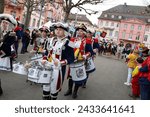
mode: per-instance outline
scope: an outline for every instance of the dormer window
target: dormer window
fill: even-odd
[[[112,15],[111,18],[114,18],[114,15]]]
[[[118,16],[119,19],[122,19],[122,16]]]
[[[107,17],[109,15],[105,14],[104,17]]]

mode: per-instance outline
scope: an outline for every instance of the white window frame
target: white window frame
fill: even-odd
[[[126,32],[122,32],[122,38],[125,39],[126,37]]]

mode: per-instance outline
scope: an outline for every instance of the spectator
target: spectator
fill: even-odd
[[[28,52],[27,50],[30,40],[30,33],[29,29],[26,29],[24,33],[23,32],[22,41],[22,45],[21,54],[25,54],[23,53]]]
[[[19,44],[19,40],[21,40],[22,36],[23,30],[20,26],[18,22],[17,25],[17,26],[14,30],[16,33],[17,39],[16,37],[15,43],[15,47],[16,53],[18,56],[18,50]]]
[[[137,65],[136,59],[138,58],[139,51],[138,50],[134,50],[132,54],[131,52],[127,58],[128,60],[128,65],[127,63],[128,69],[128,73],[127,80],[124,84],[128,86],[132,85],[131,84],[132,73],[134,69]]]

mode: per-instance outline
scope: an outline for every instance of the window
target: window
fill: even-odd
[[[148,37],[148,35],[144,35],[144,41],[147,41]]]
[[[14,4],[17,4],[17,0],[12,0],[10,1]]]
[[[108,26],[109,22],[107,21],[105,25],[106,26]]]
[[[112,15],[111,18],[114,18],[114,15]]]
[[[118,31],[115,32],[115,37],[118,37]]]
[[[119,23],[118,22],[116,27],[119,27]]]
[[[104,17],[107,17],[109,15],[105,14]]]
[[[112,36],[113,35],[113,31],[110,31],[109,34],[109,36]]]
[[[11,15],[15,18],[16,18],[16,11],[11,11]]]
[[[48,13],[47,17],[50,19],[52,16],[52,11],[48,11]]]
[[[34,17],[32,24],[33,27],[35,27],[36,19]]]
[[[134,30],[134,25],[131,25],[131,30]]]
[[[146,27],[146,31],[149,31],[149,27]]]
[[[100,26],[103,26],[103,21],[101,21],[100,24]]]
[[[127,24],[124,24],[124,28],[127,29]]]
[[[125,39],[126,33],[127,32],[123,32],[122,34],[122,38]]]
[[[114,26],[114,22],[113,23],[112,21],[111,26]]]
[[[136,40],[140,40],[140,33],[137,33]]]
[[[142,26],[138,26],[138,30],[141,30],[142,28]]]
[[[132,33],[130,33],[128,39],[132,39]]]
[[[148,19],[148,22],[150,22],[150,19]]]
[[[122,19],[122,16],[118,16],[119,19]]]

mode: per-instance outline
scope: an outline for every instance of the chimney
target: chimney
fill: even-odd
[[[127,3],[125,1],[124,6],[127,7]]]

